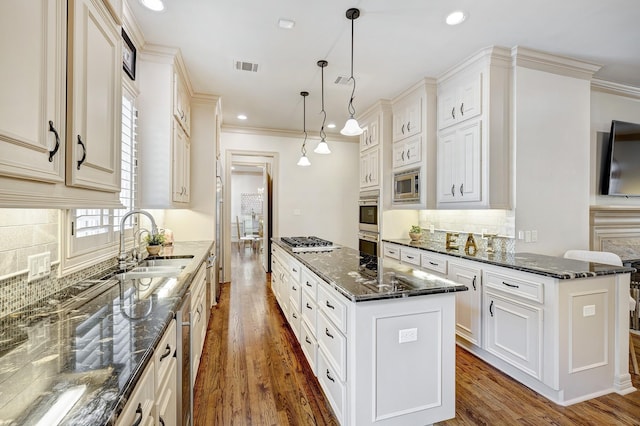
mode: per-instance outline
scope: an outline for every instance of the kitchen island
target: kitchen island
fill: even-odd
[[[629,296],[630,274],[636,270],[630,267],[600,264],[532,253],[489,253],[479,250],[472,255],[461,250],[447,250],[443,241],[384,240],[384,256],[471,286],[471,291],[456,296],[456,340],[459,345],[557,404],[569,405],[612,392],[623,394],[635,391],[629,372]]]
[[[393,260],[368,256],[350,248],[338,247],[328,251],[296,252],[276,237],[272,245],[272,290],[329,402],[342,425],[402,425],[429,424],[455,417],[455,294],[467,291],[468,287]]]
[[[165,366],[175,355],[175,314],[210,252],[212,241],[176,243],[171,253],[172,258],[187,258],[185,269],[173,276],[133,279],[104,270],[2,320],[3,349],[0,353],[0,424],[36,424],[41,421],[47,424],[92,425],[121,424],[123,410],[127,409],[141,381],[151,377],[150,406],[144,408],[147,423],[161,412],[160,400],[156,411],[154,390],[166,382],[153,384],[154,377],[164,377]],[[173,344],[165,337],[172,330]],[[141,420],[141,414],[136,414],[134,405],[132,413]]]

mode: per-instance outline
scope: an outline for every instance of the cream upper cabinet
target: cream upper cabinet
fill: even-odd
[[[480,201],[482,197],[481,189],[482,185],[481,134],[480,130],[481,120],[472,120],[448,132],[441,135],[438,141],[438,199],[440,203],[459,203]]]
[[[421,93],[415,92],[398,103],[394,103],[393,108],[393,142],[418,134],[422,131],[422,119],[424,98]]]
[[[511,171],[509,125],[509,103],[511,62],[509,49],[493,47],[479,53],[443,76],[438,83],[438,123],[439,127],[437,149],[437,207],[443,209],[471,209],[484,208],[507,209],[511,207],[510,198],[512,176]]]
[[[186,124],[179,117],[190,117],[188,84],[183,77],[186,73],[178,50],[159,46],[147,46],[141,53],[137,66],[140,76],[139,84],[140,92],[137,101],[139,111],[138,128],[138,149],[140,161],[139,169],[141,202],[141,208],[187,208],[190,200],[190,142]]]
[[[461,122],[481,114],[482,98],[482,73],[476,73],[469,78],[466,78],[461,81],[454,81],[440,88],[438,96],[438,129],[442,129],[454,124]]]
[[[66,180],[68,185],[114,192],[120,192],[121,110],[122,44],[120,30],[99,0],[70,0],[69,5],[68,76],[67,155]]]
[[[365,123],[364,131],[360,138],[360,151],[364,151],[368,149],[373,147],[378,146],[379,140],[378,134],[379,130],[379,117],[380,116],[376,115]]]
[[[27,0],[15,2],[5,1],[0,3],[0,51],[4,59],[0,71],[0,150],[0,175],[11,176],[49,182],[64,182],[65,128],[64,93],[66,76],[64,58],[66,50],[66,7],[64,1]]]
[[[420,164],[422,161],[422,135],[417,135],[415,136],[393,144],[393,168],[400,168],[414,164]]]
[[[379,183],[379,149],[373,149],[361,154],[360,159],[361,163],[360,168],[360,188],[378,187]]]

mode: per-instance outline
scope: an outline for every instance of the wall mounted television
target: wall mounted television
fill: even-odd
[[[602,195],[608,195],[634,197],[640,197],[640,124],[630,123],[616,120],[612,120],[608,146],[605,149],[606,155],[602,177]]]

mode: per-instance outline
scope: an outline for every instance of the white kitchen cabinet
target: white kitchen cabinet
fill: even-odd
[[[422,164],[422,135],[417,135],[415,136],[393,144],[393,165],[394,169],[398,169],[407,166],[415,164]]]
[[[453,128],[448,132],[441,134],[438,141],[438,201],[440,205],[447,204],[479,202],[482,198],[482,180],[481,131],[481,120],[472,120]]]
[[[477,263],[456,259],[448,262],[448,278],[453,281],[464,285],[468,287],[468,291],[456,293],[456,334],[465,339],[472,344],[478,345],[482,345],[482,271]]]
[[[405,263],[420,267],[421,265],[421,255],[420,250],[403,246],[400,249],[400,260]]]
[[[116,426],[127,426],[135,424],[145,426],[151,426],[155,424],[155,417],[156,415],[154,402],[155,398],[155,388],[154,377],[155,373],[154,366],[154,362],[150,361],[137,383],[125,407],[116,420]]]
[[[380,152],[378,148],[374,148],[365,152],[360,155],[360,189],[368,189],[372,187],[379,187],[379,177],[380,159],[379,154]]]
[[[189,84],[185,77],[186,73],[179,50],[156,46],[145,46],[138,62],[140,94],[137,99],[139,112],[138,123],[138,140],[140,191],[142,208],[188,208],[190,201],[190,169],[189,110]],[[185,117],[185,121],[179,119],[178,115]]]
[[[66,1],[31,0],[16,2],[3,2],[0,6],[0,50],[6,62],[0,69],[0,90],[2,97],[0,104],[0,174],[48,182],[64,182],[65,134],[65,64],[63,60],[66,50],[65,44],[66,34]]]
[[[438,81],[438,95],[439,103],[438,118],[437,169],[437,207],[442,209],[511,208],[510,200],[512,180],[510,154],[509,116],[511,59],[509,49],[493,47],[482,51],[443,75]]]
[[[363,129],[363,133],[360,137],[360,150],[361,152],[379,145],[379,126],[380,117],[377,113],[372,117],[364,120],[365,125]]]
[[[447,127],[461,122],[481,114],[482,110],[482,72],[474,73],[468,78],[455,79],[439,88],[438,99],[438,129],[441,130]]]
[[[67,185],[113,192],[120,192],[121,114],[122,41],[119,27],[114,22],[100,0],[70,0],[69,5],[69,32],[67,102],[68,106],[67,121],[67,157],[66,177]]]
[[[417,134],[421,133],[423,122],[423,114],[425,98],[421,92],[417,91],[405,97],[400,101],[393,104],[393,143]]]
[[[155,380],[156,387],[155,392],[155,402],[159,425],[173,425],[177,424],[177,362],[176,353],[177,349],[176,330],[176,321],[172,320],[160,342],[154,352],[154,362],[156,371]]]
[[[392,259],[399,260],[400,260],[400,254],[401,246],[394,244],[386,242],[385,242],[383,246],[383,253],[384,257],[388,257]]]
[[[202,264],[196,273],[190,286],[191,296],[191,350],[192,386],[194,386],[197,377],[198,369],[200,362],[205,338],[208,320],[206,316],[206,265]]]

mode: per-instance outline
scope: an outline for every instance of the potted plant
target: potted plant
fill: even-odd
[[[412,225],[409,232],[409,235],[412,241],[419,241],[422,235],[422,230],[420,226],[416,225]]]
[[[150,255],[157,255],[160,251],[165,240],[165,235],[160,233],[155,234],[148,234],[145,238],[147,245],[146,249]]]

